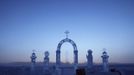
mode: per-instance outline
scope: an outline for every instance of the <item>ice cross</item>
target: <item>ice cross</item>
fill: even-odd
[[[68,34],[70,33],[67,29],[64,33],[66,34],[66,38],[68,38]]]

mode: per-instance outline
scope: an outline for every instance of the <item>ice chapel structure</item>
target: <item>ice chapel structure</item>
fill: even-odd
[[[73,74],[71,75],[77,75],[77,70],[79,69],[78,58],[78,50],[76,45],[74,41],[68,38],[69,31],[66,31],[65,34],[66,34],[66,38],[60,41],[58,44],[56,52],[56,62],[54,67],[53,65],[54,69],[50,68],[53,67],[49,65],[49,52],[47,51],[45,51],[44,56],[45,54],[43,65],[44,63],[43,68],[43,74],[46,75],[63,75],[62,70],[63,66],[61,69],[61,55],[60,57],[61,50],[60,50],[63,43],[68,42],[72,45],[74,50],[73,49],[74,57],[74,61],[72,66],[73,70]],[[83,69],[87,69],[84,71],[90,72],[90,70],[94,67],[93,60],[92,52],[93,52],[90,48],[87,52],[86,59],[87,57],[87,64],[85,68]],[[108,60],[109,56],[108,56],[106,51],[103,52],[101,58],[102,56],[102,70],[103,72],[107,72],[109,71]],[[33,52],[30,58],[31,58],[31,75],[34,75],[35,66],[36,64],[35,65],[36,61],[36,57],[37,58],[35,53],[33,50]],[[84,74],[88,75],[87,73]]]

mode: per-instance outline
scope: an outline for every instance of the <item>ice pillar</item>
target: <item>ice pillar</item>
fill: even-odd
[[[47,51],[45,52],[44,63],[44,73],[45,75],[49,75],[50,74],[49,67],[49,52]]]
[[[86,56],[87,58],[87,68],[90,69],[91,69],[93,65],[93,61],[92,50],[89,49],[88,51],[88,55]]]
[[[33,52],[31,56],[31,75],[34,75],[35,73],[35,68],[36,58],[37,58],[35,53]]]
[[[101,57],[102,57],[103,66],[103,70],[104,72],[108,72],[109,70],[108,60],[109,56],[108,56],[106,51],[103,52]]]

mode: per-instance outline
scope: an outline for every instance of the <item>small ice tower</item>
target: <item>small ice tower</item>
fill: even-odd
[[[50,52],[46,51],[45,51],[44,55],[45,53],[44,62],[44,74],[47,75],[49,72],[49,53]]]
[[[45,54],[44,60],[44,64],[45,66],[49,66],[49,52],[47,51],[46,50],[44,54]]]
[[[102,49],[105,51],[103,52],[101,57],[102,57],[103,66],[103,70],[104,72],[108,72],[109,70],[108,60],[109,56],[108,56],[106,51],[104,50],[106,49]]]
[[[36,59],[37,58],[35,52],[34,51],[36,50],[33,50],[33,52],[30,58],[31,58],[31,72],[33,73],[35,71],[35,67]]]
[[[90,68],[88,69],[92,68],[93,64],[93,60],[92,51],[90,48],[87,52],[88,52],[88,55],[86,55],[87,59],[87,68]]]

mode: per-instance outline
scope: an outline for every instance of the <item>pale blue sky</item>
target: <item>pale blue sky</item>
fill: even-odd
[[[87,50],[92,48],[93,52],[94,62],[99,63],[101,63],[102,48],[106,48],[108,53],[110,57],[109,60],[110,62],[119,63],[134,63],[134,54],[133,56],[134,50],[134,1],[130,0],[99,0],[73,1],[69,0],[61,1],[63,0],[57,1],[47,0],[37,1],[23,0],[25,1],[18,0],[14,0],[12,1],[8,0],[4,0],[0,2],[0,56],[1,62],[29,62],[30,60],[30,56],[33,49],[37,50],[36,51],[37,57],[37,61],[43,61],[44,53],[47,49],[50,53],[50,60],[51,62],[55,62],[56,57],[55,56],[55,52],[58,44],[60,40],[64,39],[65,37],[64,30],[69,30],[70,31],[69,38],[73,40],[76,44],[78,48],[79,54],[79,62],[86,62],[86,58]],[[68,43],[64,43],[61,49],[61,53],[62,61],[66,61],[67,58],[69,62],[73,62],[73,47]]]

